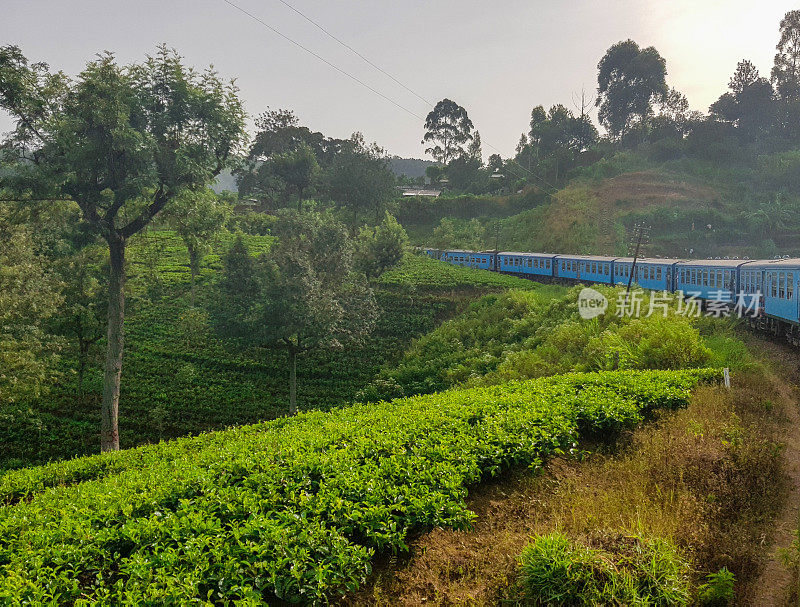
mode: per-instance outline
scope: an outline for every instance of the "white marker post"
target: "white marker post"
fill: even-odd
[[[730,380],[730,376],[729,367],[728,369],[727,367],[723,369],[724,385],[727,389],[731,387]]]

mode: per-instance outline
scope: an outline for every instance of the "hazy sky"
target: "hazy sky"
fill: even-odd
[[[643,46],[654,45],[667,60],[668,83],[686,94],[693,109],[704,110],[723,92],[738,60],[751,58],[762,74],[769,77],[781,16],[798,5],[787,0],[539,0],[492,2],[472,0],[285,0],[432,103],[446,96],[465,106],[483,139],[485,156],[497,150],[509,156],[528,123],[532,106],[561,103],[573,108],[573,98],[584,88],[592,98],[596,87],[596,65],[609,45],[630,37]],[[0,44],[18,44],[31,60],[48,62],[52,67],[75,75],[98,51],[111,50],[124,62],[139,60],[163,41],[178,49],[192,66],[203,67],[211,63],[226,77],[236,78],[248,112],[254,116],[268,107],[293,109],[304,124],[329,136],[344,137],[357,130],[397,155],[423,157],[422,122],[281,38],[222,0],[0,0]],[[422,117],[430,107],[326,36],[278,0],[230,0]],[[0,131],[7,131],[12,123],[0,113]]]

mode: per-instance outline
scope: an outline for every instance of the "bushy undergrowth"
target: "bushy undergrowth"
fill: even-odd
[[[13,472],[0,477],[0,565],[0,599],[33,603],[101,603],[156,604],[194,600],[254,604],[277,598],[318,604],[363,582],[374,550],[404,550],[410,530],[438,525],[465,527],[474,519],[464,502],[468,485],[518,463],[539,467],[547,457],[573,448],[579,426],[608,432],[635,424],[650,408],[684,406],[698,381],[718,375],[715,371],[579,374],[347,408],[328,413],[314,412],[253,426],[121,452]]]
[[[488,295],[473,303],[464,314],[446,322],[414,343],[397,366],[384,369],[379,378],[360,393],[361,399],[370,400],[437,391],[456,385],[482,385],[576,371],[623,369],[676,369],[705,366],[712,358],[718,366],[732,366],[732,362],[745,362],[747,353],[736,347],[732,333],[714,332],[713,325],[703,324],[708,333],[718,336],[712,344],[720,347],[715,353],[709,348],[696,325],[698,320],[677,313],[674,305],[665,312],[658,307],[648,316],[651,294],[646,291],[641,302],[641,317],[617,315],[617,300],[623,290],[607,287],[595,287],[608,298],[609,306],[605,314],[590,320],[580,319],[577,302],[580,286],[562,295],[546,287],[531,293],[517,291]]]
[[[560,532],[538,537],[520,554],[518,582],[526,604],[559,606],[646,605],[680,606],[689,604],[689,581],[690,567],[671,543],[661,539],[609,534],[595,538],[591,547],[571,540]]]

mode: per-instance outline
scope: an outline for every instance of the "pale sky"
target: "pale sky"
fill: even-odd
[[[769,76],[782,15],[800,6],[787,0],[507,0],[503,3],[472,0],[285,0],[433,104],[445,96],[464,106],[482,137],[485,157],[498,149],[504,157],[512,154],[521,132],[527,131],[531,107],[561,103],[574,109],[573,100],[583,87],[593,99],[596,87],[596,65],[609,46],[630,37],[643,46],[654,45],[667,61],[668,83],[687,95],[692,108],[703,111],[723,92],[739,59],[752,59],[763,76]],[[255,116],[267,107],[294,109],[302,123],[331,137],[346,137],[357,130],[395,155],[420,157],[424,155],[422,122],[296,47],[222,0],[0,0],[0,44],[18,44],[28,58],[75,75],[98,51],[112,50],[122,62],[137,61],[163,41],[178,50],[189,64],[202,68],[212,63],[225,78],[236,78],[248,113]],[[332,40],[278,0],[230,0],[421,117],[432,108]],[[0,112],[0,131],[7,131],[12,123]]]

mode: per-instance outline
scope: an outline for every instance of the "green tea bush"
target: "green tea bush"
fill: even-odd
[[[126,604],[227,603],[258,604],[282,600],[317,605],[361,585],[370,571],[370,559],[376,550],[405,551],[409,532],[434,526],[467,527],[475,517],[464,504],[468,486],[514,465],[541,466],[548,457],[574,449],[579,427],[610,429],[633,425],[652,407],[685,405],[696,383],[719,375],[715,370],[672,372],[617,372],[581,374],[465,390],[300,415],[237,429],[6,473],[0,483],[0,602],[31,604]]]
[[[562,534],[556,533],[537,537],[519,556],[519,586],[525,604],[554,606],[641,605],[687,605],[689,601],[689,565],[672,545],[665,540],[617,535],[601,538],[601,547],[588,547],[572,541]]]
[[[397,287],[451,290],[488,290],[502,288],[529,289],[534,290],[541,287],[540,284],[517,277],[503,274],[454,265],[422,255],[407,255],[396,269],[389,270],[380,277],[380,284]]]

